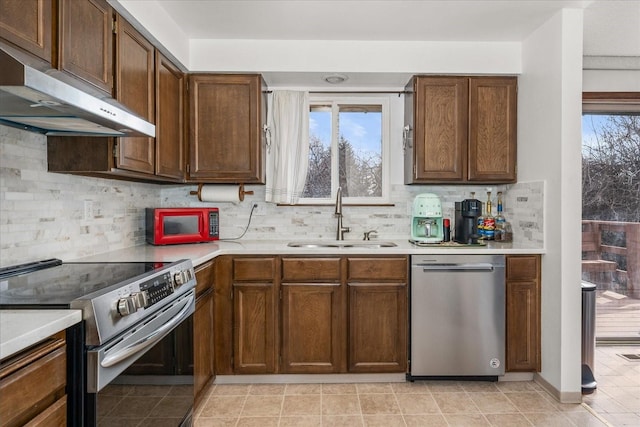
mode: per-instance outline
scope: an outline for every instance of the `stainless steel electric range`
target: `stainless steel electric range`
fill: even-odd
[[[64,263],[57,258],[0,269],[0,308],[11,309],[30,308],[44,309],[62,308],[81,309],[83,321],[67,330],[68,410],[69,426],[122,425],[191,425],[193,405],[193,337],[192,316],[195,306],[195,273],[190,259],[167,263],[130,262],[124,263]]]

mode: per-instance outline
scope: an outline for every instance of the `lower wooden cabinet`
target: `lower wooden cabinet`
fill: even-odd
[[[384,283],[348,283],[349,294],[348,368],[349,372],[405,372],[407,365],[407,326],[408,322],[407,305],[407,283],[392,284]]]
[[[541,371],[541,260],[539,255],[515,255],[506,257],[506,372]]]
[[[224,256],[217,259],[215,315],[216,322],[215,351],[217,374],[308,374],[358,372],[364,373],[407,372],[407,299],[408,257],[274,256]]]
[[[199,265],[195,268],[196,282],[196,302],[195,311],[193,315],[193,346],[194,350],[193,359],[194,389],[194,395],[195,405],[197,406],[204,396],[204,392],[207,387],[215,378],[214,369],[214,295],[213,287],[214,263],[212,261]]]
[[[282,285],[281,316],[282,324],[282,362],[281,369],[282,373],[334,373],[343,371],[344,357],[344,327],[342,293],[340,283],[324,283],[320,284],[308,283],[293,284],[286,283]]]
[[[0,362],[0,425],[5,426],[37,425],[42,426],[66,426],[67,421],[66,396],[65,392],[67,372],[65,332],[62,332],[25,351]]]
[[[275,295],[273,283],[233,283],[233,367],[234,373],[243,374],[257,374],[276,373],[276,360],[275,333],[276,328],[275,315]]]

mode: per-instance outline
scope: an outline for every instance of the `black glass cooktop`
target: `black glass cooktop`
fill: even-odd
[[[47,267],[40,269],[37,262],[33,269],[26,268],[21,272],[16,272],[9,271],[10,267],[2,269],[0,273],[0,308],[66,308],[74,299],[108,288],[164,266],[167,263],[127,262],[125,263],[64,263],[60,264],[52,263]]]

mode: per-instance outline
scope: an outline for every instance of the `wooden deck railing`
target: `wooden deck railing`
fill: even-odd
[[[611,277],[614,273],[617,282],[626,286],[627,290],[640,289],[640,223],[634,222],[622,222],[582,220],[582,234],[583,272],[595,276],[593,282],[602,283],[603,277]],[[625,246],[615,246],[602,244],[602,233],[607,231],[624,234]],[[608,257],[603,258],[601,254],[613,254],[625,259],[626,270],[621,269],[619,264]]]

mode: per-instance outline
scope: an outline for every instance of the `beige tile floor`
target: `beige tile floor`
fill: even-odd
[[[631,361],[619,356],[623,354],[640,354],[640,345],[635,346],[597,346],[595,356],[595,376],[597,383],[597,390],[592,394],[583,396],[583,402],[587,404],[612,426],[640,426],[640,360]]]
[[[560,404],[534,382],[504,382],[500,383],[418,381],[413,383],[317,384],[285,384],[213,385],[209,391],[206,399],[196,412],[195,427],[224,426],[412,426],[603,426],[607,425],[582,404]]]
[[[560,404],[534,382],[507,382],[495,383],[473,382],[435,382],[355,384],[285,384],[213,385],[208,391],[206,398],[196,411],[195,427],[224,426],[405,426],[605,426],[611,427],[640,426],[640,361],[629,361],[619,354],[640,354],[639,346],[600,346],[596,348],[595,373],[598,386],[594,393],[583,396],[583,404]]]

